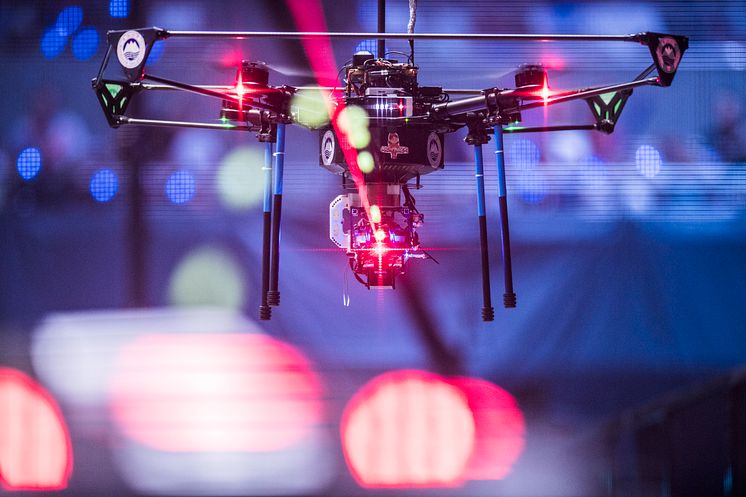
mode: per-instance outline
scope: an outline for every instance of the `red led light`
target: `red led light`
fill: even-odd
[[[546,106],[550,95],[550,91],[548,86],[548,82],[546,78],[545,78],[543,86],[541,90],[541,96],[544,102],[544,106],[545,104]]]
[[[58,490],[66,488],[73,464],[70,437],[63,417],[53,398],[39,385],[33,380],[19,371],[0,367],[0,482],[4,488],[14,491],[21,490]]]
[[[269,452],[293,447],[316,429],[321,422],[323,414],[320,383],[306,358],[291,346],[261,334],[166,334],[142,336],[124,348],[116,366],[111,387],[111,407],[114,421],[126,436],[148,447],[169,452]]]
[[[245,94],[245,90],[242,78],[242,71],[240,66],[237,75],[237,79],[235,88],[235,92],[238,98],[239,120],[243,120],[244,115],[243,110],[243,95]]]
[[[342,419],[341,432],[344,454],[352,475],[361,486],[370,488],[393,487],[451,487],[460,485],[474,444],[474,420],[463,392],[437,375],[421,371],[407,370],[387,373],[376,378],[363,387],[349,402]]]

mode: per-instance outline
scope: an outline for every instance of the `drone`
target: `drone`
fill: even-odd
[[[467,132],[465,142],[474,148],[477,213],[480,238],[483,305],[481,313],[483,321],[493,321],[482,145],[495,140],[504,289],[503,306],[510,309],[516,306],[512,269],[503,134],[580,130],[594,130],[611,134],[633,89],[642,86],[670,87],[689,42],[686,36],[649,32],[626,35],[440,34],[413,34],[411,18],[409,33],[173,31],[155,27],[107,32],[108,49],[92,85],[109,126],[165,126],[253,132],[265,144],[263,214],[262,284],[259,318],[271,319],[271,308],[280,304],[279,279],[280,234],[287,125],[298,125],[319,130],[319,165],[342,178],[342,194],[333,199],[329,208],[329,239],[346,254],[353,276],[367,288],[396,288],[396,282],[413,259],[434,259],[421,245],[417,230],[424,223],[424,214],[418,211],[412,191],[421,188],[421,177],[444,169],[444,135],[465,128]],[[462,90],[420,85],[413,57],[415,40],[634,42],[648,47],[653,62],[631,81],[615,84],[550,92],[546,67],[536,64],[521,65],[515,73],[515,87]],[[268,64],[243,60],[237,69],[235,83],[220,85],[197,85],[159,77],[144,69],[154,44],[173,38],[222,39],[378,39],[378,57],[369,51],[358,51],[342,69],[343,78],[339,87],[270,85]],[[130,103],[139,93],[157,90],[181,91],[212,98],[220,102],[219,121],[192,122],[149,119],[126,115]],[[525,111],[582,99],[587,103],[594,121],[590,123],[524,127],[519,124]],[[318,127],[304,121],[303,93],[311,89],[325,93],[324,112],[328,114],[328,122]],[[386,57],[385,40],[408,40],[412,51],[404,61]],[[125,78],[104,79],[104,72],[114,55]]]

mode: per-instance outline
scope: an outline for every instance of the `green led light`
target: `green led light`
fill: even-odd
[[[106,84],[106,87],[109,92],[112,96],[112,97],[116,97],[121,90],[123,86],[116,84]]]

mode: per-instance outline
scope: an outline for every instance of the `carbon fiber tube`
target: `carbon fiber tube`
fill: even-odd
[[[280,123],[277,127],[277,138],[274,167],[273,184],[272,225],[272,233],[270,281],[270,288],[267,294],[267,301],[270,306],[279,306],[280,302],[279,281],[280,234],[282,201],[283,180],[285,149],[285,124]]]
[[[431,112],[434,114],[441,114],[449,116],[458,115],[481,110],[488,110],[486,95],[477,96],[450,102],[436,104],[431,107]]]
[[[512,274],[512,264],[510,244],[506,182],[505,173],[503,132],[502,125],[496,125],[494,129],[494,135],[496,147],[496,161],[498,176],[499,210],[500,211],[501,231],[502,249],[505,281],[504,304],[504,308],[515,308],[517,303],[516,296],[513,289]]]
[[[263,214],[263,240],[262,259],[261,302],[259,312],[260,320],[269,320],[271,317],[271,308],[268,303],[267,297],[269,289],[270,279],[270,259],[271,237],[271,195],[272,173],[272,143],[265,143],[265,161],[262,169],[264,174],[264,191]]]
[[[484,174],[482,145],[474,145],[475,163],[475,173],[477,192],[477,211],[480,236],[481,259],[483,298],[482,317],[483,321],[494,321],[494,309],[491,302],[490,275],[489,265],[488,244],[485,201]]]

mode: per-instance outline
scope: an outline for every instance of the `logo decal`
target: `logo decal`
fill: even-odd
[[[398,133],[394,132],[388,134],[388,145],[380,148],[380,152],[390,154],[392,159],[396,159],[399,154],[409,154],[409,148],[405,146],[401,146],[399,137]]]
[[[663,37],[658,41],[658,45],[656,49],[656,56],[659,67],[666,73],[670,74],[675,72],[681,57],[681,52],[678,44],[676,40],[670,37]]]
[[[332,130],[327,130],[323,135],[321,143],[322,143],[321,148],[322,163],[325,165],[331,165],[333,161],[335,153],[335,141],[334,134]]]
[[[442,157],[442,152],[443,150],[440,138],[437,133],[431,132],[428,137],[427,144],[426,152],[429,163],[432,168],[439,168]]]
[[[121,65],[127,69],[135,69],[144,61],[146,45],[143,37],[138,31],[130,30],[123,34],[118,41],[117,50],[117,56]]]

